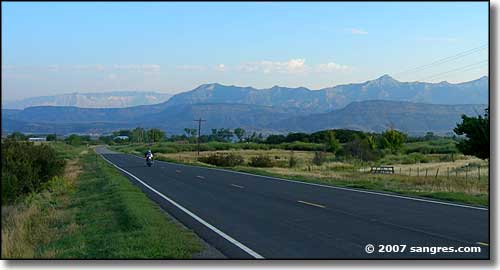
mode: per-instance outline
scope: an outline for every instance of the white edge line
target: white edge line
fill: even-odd
[[[102,155],[100,155],[102,158],[115,167],[133,178],[155,193],[175,206],[193,218],[219,235],[225,239],[238,247],[247,253],[255,258],[260,259],[264,259],[264,257],[243,244],[215,227],[179,204],[153,188],[129,172],[119,167],[107,159]]]
[[[248,173],[229,170],[216,168],[204,167],[183,164],[179,163],[175,163],[158,160],[158,161],[172,165],[179,165],[183,166],[201,168],[213,170],[223,171],[233,173],[246,175],[277,180],[316,186],[342,190],[349,191],[364,193],[368,194],[384,196],[397,198],[417,201],[453,206],[478,210],[488,211],[488,208],[478,207],[467,205],[458,204],[439,201],[403,196],[392,194],[361,190],[342,187],[330,186],[321,184],[305,182],[298,181],[268,176],[252,174]],[[136,157],[141,158],[135,155],[127,154]],[[124,152],[119,154],[125,154]]]

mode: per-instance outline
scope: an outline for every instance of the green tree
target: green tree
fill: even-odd
[[[236,128],[234,131],[234,133],[237,137],[240,143],[241,141],[242,143],[243,138],[245,134],[245,130],[242,128]]]
[[[46,140],[49,141],[56,141],[57,139],[56,134],[50,134],[46,136]]]
[[[268,144],[279,144],[285,142],[286,138],[284,135],[270,135],[266,138],[265,142]]]
[[[16,132],[14,132],[7,137],[16,141],[22,141],[27,140],[28,136],[27,136],[24,134],[20,132],[14,131]]]
[[[424,140],[429,141],[435,139],[436,137],[433,132],[427,132],[424,137]]]
[[[70,136],[65,139],[66,143],[71,144],[69,145],[77,146],[81,145],[82,141],[82,139],[79,135],[73,134],[70,135]]]
[[[146,140],[145,136],[146,137],[144,128],[138,127],[134,129],[129,133],[129,140],[132,142],[145,142]]]
[[[462,123],[457,124],[457,126],[453,131],[458,135],[465,135],[466,138],[461,140],[457,145],[457,147],[463,154],[468,155],[473,155],[482,159],[489,159],[490,142],[489,139],[489,109],[486,109],[484,116],[479,115],[478,117],[469,117],[465,115],[462,115]]]
[[[196,136],[197,133],[197,129],[193,128],[184,128],[184,131],[188,137],[192,137]]]
[[[398,152],[402,147],[406,139],[406,135],[403,133],[393,129],[390,129],[382,133],[382,148],[386,149],[390,149],[391,152],[394,153]]]
[[[357,138],[353,140],[346,143],[342,148],[344,153],[348,156],[359,159],[359,160],[368,161],[374,161],[380,158],[380,153],[372,149],[367,139],[365,139]]]
[[[107,136],[101,136],[99,137],[99,141],[100,141],[106,144],[112,144],[113,142],[113,136],[111,135]]]
[[[329,131],[328,135],[328,139],[327,148],[329,152],[331,152],[335,154],[337,152],[341,149],[341,145],[339,141],[335,136],[335,135],[334,131]]]
[[[149,129],[147,132],[150,142],[156,142],[163,141],[165,138],[165,132],[160,130],[161,129],[154,128],[153,129]]]
[[[369,146],[371,150],[375,150],[377,148],[377,144],[375,139],[374,136],[370,135],[368,135],[365,139]]]

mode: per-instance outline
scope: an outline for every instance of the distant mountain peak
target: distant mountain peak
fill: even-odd
[[[376,79],[367,81],[365,84],[368,85],[389,86],[394,86],[401,83],[389,75],[387,74],[385,74],[380,77]]]
[[[203,84],[196,88],[196,89],[205,90],[213,90],[217,88],[224,87],[225,87],[224,85],[217,83],[206,83],[208,84]]]
[[[378,78],[372,81],[388,82],[400,82],[398,81],[389,75],[387,74],[385,74],[383,75]]]

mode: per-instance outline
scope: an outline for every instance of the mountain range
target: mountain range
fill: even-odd
[[[172,96],[171,94],[152,92],[126,91],[117,91],[113,92],[93,93],[73,93],[50,96],[33,97],[19,100],[3,101],[1,106],[6,109],[22,109],[35,106],[72,106],[86,108],[119,108],[143,105],[147,105],[161,103],[167,101]]]
[[[334,109],[339,109],[354,101],[379,100],[404,101],[421,103],[442,104],[488,104],[488,77],[484,76],[476,80],[455,84],[444,82],[437,83],[415,82],[401,82],[396,80],[388,75],[384,75],[378,78],[361,83],[346,84],[317,90],[311,90],[303,87],[291,88],[275,86],[267,89],[257,89],[250,87],[227,86],[215,83],[202,85],[190,91],[178,94],[172,97],[166,104],[171,105],[207,103],[227,103],[250,104],[293,108],[310,113],[328,112]]]
[[[310,90],[306,88],[288,88],[276,86],[268,89],[257,89],[250,87],[227,86],[219,84],[204,84],[190,91],[172,96],[169,100],[163,103],[122,108],[85,108],[61,106],[43,106],[29,107],[22,110],[2,109],[2,128],[4,132],[19,131],[37,133],[106,133],[120,128],[147,127],[158,127],[172,134],[182,133],[185,127],[195,127],[194,118],[201,118],[208,120],[204,123],[202,132],[206,133],[212,128],[231,128],[242,127],[248,130],[266,133],[284,133],[298,131],[310,132],[330,128],[348,128],[367,131],[379,132],[391,127],[413,134],[420,134],[430,131],[440,134],[450,133],[462,114],[472,115],[481,114],[488,103],[488,77],[483,77],[473,81],[456,84],[446,83],[399,82],[386,74],[380,78],[362,83],[343,85],[317,90]]]

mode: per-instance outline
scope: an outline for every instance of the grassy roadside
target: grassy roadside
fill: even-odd
[[[468,182],[461,179],[446,179],[445,177],[433,178],[434,177],[427,178],[409,177],[397,175],[375,175],[364,172],[354,171],[349,170],[333,173],[330,175],[317,175],[289,170],[280,168],[256,168],[245,166],[239,166],[235,167],[224,167],[224,169],[280,178],[327,185],[362,189],[395,193],[403,195],[416,196],[480,206],[488,206],[487,179],[483,179],[481,183]],[[157,154],[156,159],[164,161],[203,167],[215,167],[215,166],[187,159],[178,159],[169,157],[165,157],[161,154]],[[137,153],[127,151],[128,153],[137,154]]]
[[[195,234],[175,223],[137,187],[115,169],[94,154],[87,148],[57,144],[53,145],[63,157],[69,160],[64,176],[52,179],[44,191],[27,197],[24,201],[16,205],[2,207],[2,258],[52,258],[97,259],[144,258],[181,259],[190,258],[203,249]]]
[[[306,177],[298,175],[286,175],[270,172],[263,169],[243,167],[235,167],[233,168],[226,168],[236,171],[281,178],[305,182],[322,184],[340,187],[354,188],[378,191],[389,192],[398,194],[431,198],[440,200],[456,202],[480,206],[488,206],[488,198],[487,194],[476,194],[476,195],[459,192],[440,192],[418,191],[407,188],[396,181],[387,181],[387,179],[383,179],[384,176],[373,176],[369,178],[363,178],[359,177],[359,174],[353,174],[352,178],[357,180],[350,180],[347,178],[331,178],[333,179],[322,178]]]

